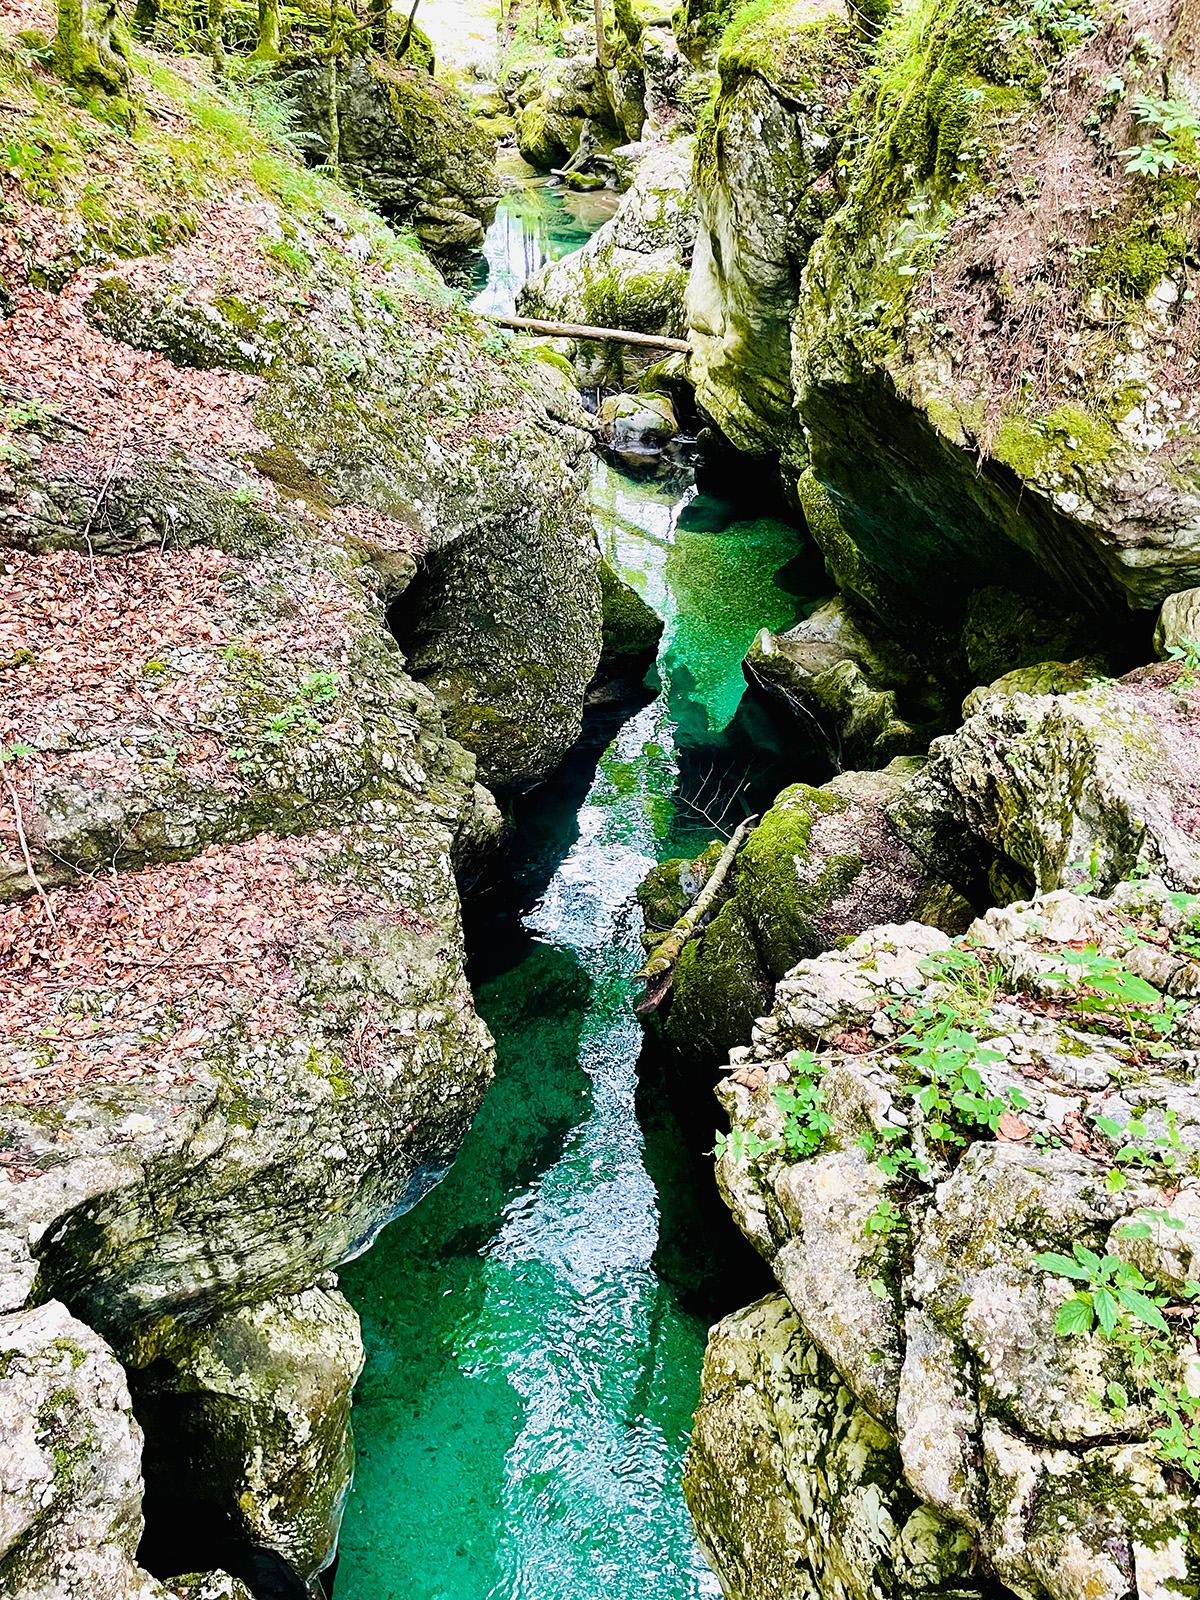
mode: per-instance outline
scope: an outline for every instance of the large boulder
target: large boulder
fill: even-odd
[[[783,791],[749,837],[718,900],[715,914],[702,931],[685,945],[678,964],[666,1024],[667,1038],[690,1059],[712,1063],[748,1036],[755,1018],[766,1010],[775,984],[801,957],[827,949],[883,919],[918,915],[930,887],[927,873],[887,820],[885,805],[910,778],[912,763],[898,762],[885,772],[848,774],[819,789],[798,783]],[[699,887],[707,878],[712,852],[690,867],[688,881]],[[644,903],[653,916],[653,886]],[[661,884],[662,870],[651,876],[651,886]]]
[[[313,1287],[299,1295],[264,1302],[198,1327],[159,1327],[130,1354],[130,1381],[146,1440],[146,1475],[153,1488],[146,1511],[155,1532],[155,1565],[193,1566],[227,1542],[276,1551],[305,1583],[330,1565],[335,1553],[343,1506],[354,1474],[349,1400],[364,1359],[357,1314],[340,1294]]]
[[[859,1600],[887,1592],[880,1575],[904,1570],[914,1544],[901,1531],[919,1511],[923,1545],[949,1558],[938,1592],[977,1592],[998,1581],[1025,1600],[1170,1596],[1200,1568],[1195,1482],[1174,1468],[1172,1420],[1190,1415],[1196,1380],[1195,1344],[1156,1308],[1189,1299],[1196,1242],[1192,1170],[1200,1144],[1200,1105],[1192,1065],[1200,1032],[1200,972],[1193,957],[1200,900],[1150,882],[1123,885],[1110,902],[1058,892],[986,915],[957,943],[919,923],[872,929],[847,947],[800,963],[777,987],[774,1008],[734,1056],[721,1097],[732,1132],[719,1142],[718,1181],[742,1229],[771,1264],[788,1303],[766,1302],[715,1329],[685,1485],[703,1538],[730,1593],[757,1594],[792,1560],[812,1568],[827,1550],[858,1553],[836,1569],[842,1592]],[[877,1457],[893,1449],[917,1508],[891,1490],[882,1510],[861,1505],[842,1464],[833,1476],[812,1476],[814,1426],[835,1455],[848,1410]],[[739,1460],[769,1514],[757,1521],[742,1514],[738,1486],[722,1469]],[[1114,1322],[1093,1310],[1104,1277],[1115,1282]]]
[[[787,1600],[833,1595],[852,1600],[919,1600],[934,1594],[971,1599],[984,1593],[974,1573],[971,1537],[922,1503],[906,1482],[896,1441],[840,1383],[837,1371],[806,1333],[788,1300],[778,1294],[725,1318],[711,1329],[684,1478],[685,1492],[700,1541],[731,1600],[756,1600],[765,1593]]]
[[[248,1600],[249,1592],[227,1574],[210,1574],[203,1585],[175,1590],[160,1585],[135,1561],[142,1530],[141,1430],[133,1416],[124,1373],[104,1341],[52,1300],[30,1310],[6,1310],[0,1321],[0,1587],[14,1600],[171,1600],[175,1597]]]
[[[295,110],[306,154],[337,165],[342,177],[385,215],[408,223],[429,250],[450,255],[480,248],[501,192],[494,165],[495,145],[458,93],[418,67],[398,64],[370,54],[354,54],[340,67],[337,80],[338,151],[330,149],[329,68],[325,62],[300,60],[280,69],[280,88]]]
[[[975,901],[1012,898],[1023,890],[1052,890],[1063,885],[1108,890],[1132,873],[1153,870],[1180,889],[1200,888],[1200,827],[1197,822],[1198,772],[1188,728],[1195,693],[1187,666],[1176,662],[1143,668],[1123,679],[1059,695],[1020,692],[1029,684],[1001,679],[957,732],[933,743],[928,764],[890,808],[893,821],[918,856]]]
[[[693,200],[691,140],[682,139],[652,151],[639,166],[634,184],[625,195],[615,216],[595,233],[580,250],[544,267],[526,282],[518,303],[522,315],[581,324],[682,337],[687,327],[683,301],[696,226]],[[627,347],[583,342],[576,361],[586,381],[618,381],[624,373],[640,371],[655,355],[638,357]]]
[[[698,131],[696,173],[699,223],[686,300],[696,397],[738,449],[756,453],[780,449],[795,428],[790,344],[802,260],[837,199],[830,180],[838,159],[840,123],[864,53],[842,7],[825,0],[795,0],[763,14],[761,10],[725,31],[718,60],[720,78],[714,113]]]
[[[841,6],[779,5],[730,26],[721,50],[721,85],[698,165],[702,225],[689,293],[699,401],[741,447],[782,454],[788,476],[811,470],[832,494],[844,533],[873,584],[889,591],[914,635],[956,635],[971,593],[990,584],[1092,616],[1116,645],[1144,628],[1144,613],[1200,577],[1200,488],[1185,445],[1193,423],[1172,363],[1190,338],[1185,264],[1196,244],[1193,179],[1164,173],[1154,204],[1135,165],[1112,156],[1149,138],[1134,86],[1143,52],[1164,63],[1189,36],[1190,15],[1163,8],[1129,30],[1121,16],[1077,13],[1060,29],[1033,0],[983,11],[940,0],[916,30],[903,7],[871,28],[876,62],[868,92],[850,93],[868,52],[850,42]],[[1106,70],[1084,68],[1093,51]]]

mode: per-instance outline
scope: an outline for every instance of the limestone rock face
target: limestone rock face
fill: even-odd
[[[714,1329],[685,1485],[695,1520],[729,1593],[888,1594],[883,1574],[904,1582],[916,1543],[936,1593],[985,1593],[996,1579],[1024,1600],[1168,1596],[1200,1570],[1193,1483],[1172,1468],[1163,1430],[1172,1405],[1188,1406],[1197,1371],[1193,1341],[1134,1319],[1109,1338],[1099,1322],[1070,1333],[1060,1314],[1089,1285],[1073,1270],[1084,1259],[1128,1264],[1152,1320],[1182,1287],[1192,1257],[1200,1105],[1193,1074],[1200,1024],[1190,931],[1200,919],[1200,900],[1154,881],[1123,884],[1109,901],[1059,891],[985,915],[958,942],[918,923],[872,929],[844,949],[801,962],[778,984],[772,1014],[760,1019],[719,1094],[733,1130],[718,1157],[718,1181],[743,1231],[770,1263],[787,1299],[763,1302]],[[894,1467],[878,1477],[884,1508],[859,1503],[838,1444],[853,1417],[871,1460],[895,1450]],[[1125,972],[1123,1020],[1090,987],[1089,973]],[[795,1103],[816,1091],[824,1121],[798,1146]],[[1161,1154],[1131,1165],[1126,1141]],[[781,1576],[796,1568],[814,1573],[810,1588]],[[813,1477],[814,1461],[838,1463],[829,1477]],[[948,1094],[939,1110],[927,1089],[936,1082]]]
[[[711,1332],[702,1376],[702,1391],[685,1468],[684,1489],[699,1539],[731,1600],[755,1600],[764,1593],[790,1600],[837,1594],[851,1600],[979,1594],[970,1576],[971,1535],[924,1506],[906,1483],[895,1439],[840,1384],[836,1370],[804,1331],[789,1301],[774,1295],[721,1321]]]
[[[242,1578],[286,1554],[311,1572],[328,1557],[348,1468],[343,1412],[358,1359],[351,1318],[313,1286],[419,1199],[448,1167],[491,1079],[492,1047],[467,985],[455,869],[497,836],[501,816],[429,689],[411,677],[386,619],[425,558],[487,556],[499,575],[486,594],[503,653],[475,614],[449,618],[498,661],[495,719],[525,720],[540,744],[509,759],[516,780],[541,772],[573,736],[600,648],[599,558],[582,515],[584,430],[514,351],[497,354],[484,327],[458,309],[426,259],[330,183],[256,192],[251,162],[238,195],[211,200],[203,251],[189,252],[172,232],[153,257],[84,273],[76,256],[46,263],[57,290],[24,281],[4,328],[5,352],[45,348],[45,325],[73,330],[39,369],[47,404],[0,475],[4,648],[0,724],[36,885],[8,808],[0,822],[4,1008],[0,1281],[6,1314],[38,1318],[51,1298],[92,1329],[78,1372],[92,1383],[91,1351],[111,1347],[97,1408],[127,1430],[91,1493],[92,1400],[71,1401],[62,1429],[0,1451],[0,1485],[22,1459],[7,1578],[29,1556],[30,1596],[157,1600],[161,1588],[131,1565],[139,1529],[138,1455],[114,1356],[177,1397],[157,1364],[190,1349],[196,1462],[222,1459],[217,1430],[242,1466]],[[51,1494],[57,1446],[75,1486],[40,1523],[21,1496]],[[245,1597],[235,1580],[180,1579],[181,1592]],[[87,380],[61,356],[82,341],[100,352]],[[51,396],[71,388],[73,429],[55,422]],[[166,1476],[153,1457],[150,1505]]]
[[[828,178],[837,156],[836,130],[859,66],[859,46],[841,8],[824,0],[797,0],[724,42],[719,59],[720,84],[714,120],[698,136],[697,175],[699,226],[687,292],[691,369],[699,402],[738,448],[755,453],[780,448],[794,429],[790,331],[796,308],[800,268],[832,202]]]
[[[340,1294],[313,1288],[298,1295],[265,1302],[196,1329],[179,1328],[173,1336],[152,1338],[133,1353],[131,1380],[146,1436],[146,1471],[154,1486],[147,1512],[157,1525],[171,1528],[180,1544],[193,1541],[199,1558],[224,1536],[279,1552],[301,1579],[307,1581],[331,1562],[353,1470],[349,1399],[364,1360],[357,1315]]]
[[[580,481],[586,479],[582,434],[567,458],[549,451],[536,471],[526,457],[521,464],[530,483],[530,504],[505,518],[485,520],[431,556],[392,614],[392,623],[409,659],[409,669],[434,692],[450,733],[476,754],[483,781],[508,791],[528,788],[552,772],[581,732],[584,694],[599,665],[602,643],[601,560],[588,517],[575,495]]]
[[[649,152],[615,215],[576,252],[532,275],[522,290],[518,308],[522,315],[680,337],[687,331],[683,300],[696,225],[693,196],[692,141],[683,138]],[[641,359],[619,346],[598,347],[585,345],[580,354],[581,369],[589,382],[599,373],[615,380],[654,359],[654,352]],[[625,363],[619,370],[611,365],[615,360]]]
[[[789,478],[811,471],[830,493],[865,587],[883,588],[919,632],[955,633],[972,591],[993,584],[1098,618],[1113,641],[1131,630],[1130,610],[1144,614],[1200,577],[1200,488],[1189,451],[1192,400],[1179,401],[1172,353],[1190,345],[1184,264],[1195,247],[1196,212],[1192,178],[1172,189],[1171,209],[1148,214],[1142,180],[1112,154],[1142,139],[1131,85],[1143,50],[1166,62],[1193,24],[1176,10],[1145,7],[1135,27],[1108,15],[1054,31],[1033,2],[979,11],[948,1],[932,6],[920,30],[899,10],[864,28],[881,74],[851,93],[869,54],[847,25],[862,8],[780,4],[727,31],[720,52],[720,88],[697,162],[701,226],[688,294],[698,398],[739,447],[781,456]],[[1080,655],[1043,648],[1033,660]]]
[[[1060,695],[1012,694],[1002,680],[957,733],[934,742],[928,764],[890,808],[894,823],[917,854],[972,898],[989,879],[999,899],[1005,882],[1046,890],[1092,884],[1106,891],[1136,868],[1157,871],[1182,890],[1200,886],[1200,849],[1195,822],[1196,767],[1189,727],[1193,694],[1183,668],[1174,663],[1140,669],[1119,682]]]
[[[341,66],[338,79],[339,150],[335,159],[344,179],[385,215],[405,220],[430,251],[449,254],[480,248],[500,195],[494,164],[495,141],[487,136],[460,97],[428,72],[358,53]],[[329,70],[326,63],[300,64],[282,71],[282,91],[295,106],[307,151],[320,161],[329,160]]]

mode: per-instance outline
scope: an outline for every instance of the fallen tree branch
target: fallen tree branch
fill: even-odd
[[[518,330],[552,336],[622,343],[689,353],[690,347],[686,340],[622,330],[494,314],[487,317],[500,325]]]
[[[639,1015],[656,1009],[671,988],[679,958],[689,939],[698,931],[712,906],[748,832],[757,819],[751,815],[741,823],[730,838],[702,890],[635,976],[646,985],[644,994],[634,1008]]]

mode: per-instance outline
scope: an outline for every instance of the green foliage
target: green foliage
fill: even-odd
[[[1164,1334],[1170,1331],[1160,1309],[1167,1301],[1167,1296],[1158,1294],[1156,1284],[1144,1277],[1136,1267],[1110,1254],[1100,1255],[1075,1240],[1070,1257],[1052,1251],[1036,1255],[1035,1262],[1046,1272],[1085,1284],[1086,1288],[1078,1291],[1059,1308],[1054,1325],[1059,1334],[1088,1334],[1096,1325],[1111,1339],[1124,1318],[1126,1327],[1132,1322],[1143,1324]]]
[[[1171,1389],[1151,1375],[1148,1385],[1159,1403],[1159,1408],[1164,1420],[1152,1432],[1151,1437],[1156,1441],[1160,1458],[1183,1469],[1194,1482],[1200,1482],[1200,1397],[1193,1396],[1181,1387]]]
[[[1144,1171],[1152,1171],[1160,1166],[1170,1175],[1179,1175],[1185,1162],[1188,1158],[1178,1132],[1176,1112],[1168,1109],[1164,1115],[1167,1130],[1164,1135],[1150,1136],[1146,1123],[1140,1118],[1133,1118],[1123,1125],[1108,1117],[1096,1117],[1095,1127],[1117,1146],[1113,1159],[1115,1166],[1106,1176],[1106,1187],[1113,1193],[1122,1192],[1128,1185],[1122,1167],[1132,1167]]]
[[[816,1080],[819,1069],[812,1052],[794,1052],[787,1059],[788,1065],[795,1077],[789,1086],[777,1086],[772,1097],[784,1117],[783,1145],[786,1151],[793,1159],[800,1160],[816,1153],[833,1124],[824,1108],[825,1102],[824,1092]]]
[[[1026,10],[1007,19],[1000,27],[1000,37],[1009,40],[1037,38],[1051,43],[1063,50],[1075,47],[1098,30],[1101,20],[1089,7],[1077,5],[1071,0],[1035,0]]]
[[[1168,647],[1167,656],[1168,660],[1181,662],[1184,668],[1175,680],[1175,687],[1181,689],[1189,689],[1194,686],[1200,673],[1200,642],[1193,639],[1185,639],[1179,644]]]
[[[1062,950],[1057,958],[1065,970],[1064,975],[1073,979],[1078,993],[1072,1004],[1079,1013],[1117,1020],[1125,1026],[1132,1043],[1156,1053],[1161,1047],[1161,1040],[1179,1016],[1179,1003],[1164,996],[1149,983],[1124,969],[1115,958],[1100,955],[1094,944],[1080,951]]]
[[[790,1160],[802,1160],[816,1153],[833,1124],[825,1108],[824,1090],[819,1086],[820,1066],[812,1052],[797,1051],[788,1056],[787,1063],[791,1076],[788,1084],[776,1086],[773,1092],[774,1103],[784,1117],[782,1137],[764,1138],[752,1129],[735,1126],[729,1135],[717,1134],[714,1152],[718,1159],[727,1155],[737,1166],[785,1154]]]
[[[1184,100],[1161,100],[1143,93],[1133,101],[1133,110],[1141,125],[1158,127],[1161,131],[1159,136],[1119,152],[1121,157],[1129,158],[1125,169],[1126,173],[1157,178],[1161,172],[1183,165],[1194,169],[1197,159],[1197,142],[1200,137],[1200,115]]]

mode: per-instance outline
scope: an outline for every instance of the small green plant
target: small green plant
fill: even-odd
[[[879,1236],[888,1236],[907,1227],[907,1219],[904,1213],[893,1205],[890,1199],[885,1196],[878,1203],[866,1222],[865,1229],[868,1237]]]
[[[1186,639],[1167,648],[1167,660],[1182,662],[1182,670],[1175,680],[1174,688],[1186,690],[1195,686],[1200,669],[1200,642],[1192,639]]]
[[[1055,1329],[1060,1334],[1088,1334],[1096,1325],[1111,1339],[1124,1319],[1127,1327],[1131,1319],[1162,1333],[1170,1331],[1159,1307],[1166,1303],[1166,1296],[1157,1294],[1157,1284],[1145,1278],[1136,1267],[1111,1254],[1099,1255],[1076,1240],[1072,1246],[1072,1257],[1050,1251],[1035,1256],[1036,1264],[1047,1272],[1085,1285],[1062,1304],[1056,1314]]]
[[[1134,99],[1132,109],[1141,124],[1160,128],[1160,134],[1152,139],[1119,152],[1121,158],[1128,158],[1125,173],[1153,177],[1182,165],[1194,168],[1197,158],[1197,142],[1200,135],[1200,115],[1184,100],[1161,100],[1143,93]]]
[[[1123,1024],[1134,1046],[1157,1050],[1179,1015],[1180,1005],[1169,997],[1165,997],[1150,983],[1125,969],[1117,959],[1100,954],[1093,944],[1079,951],[1063,950],[1058,958],[1078,991],[1072,1003],[1075,1010],[1084,1015],[1116,1019]]]
[[[1150,1136],[1146,1122],[1139,1118],[1132,1118],[1123,1125],[1108,1117],[1097,1117],[1095,1124],[1098,1130],[1117,1146],[1113,1159],[1115,1164],[1106,1177],[1106,1186],[1111,1193],[1121,1193],[1127,1186],[1128,1180],[1122,1168],[1130,1166],[1146,1172],[1161,1167],[1169,1177],[1179,1175],[1187,1159],[1187,1152],[1179,1135],[1177,1113],[1168,1109],[1164,1115],[1166,1134]]]
[[[795,1161],[816,1154],[833,1123],[825,1108],[824,1092],[818,1081],[821,1069],[812,1051],[797,1051],[786,1057],[791,1079],[788,1083],[774,1087],[772,1099],[783,1116],[783,1132],[780,1138],[765,1139],[754,1130],[735,1127],[729,1135],[717,1134],[714,1154],[719,1158],[726,1155],[737,1165],[783,1154]]]

